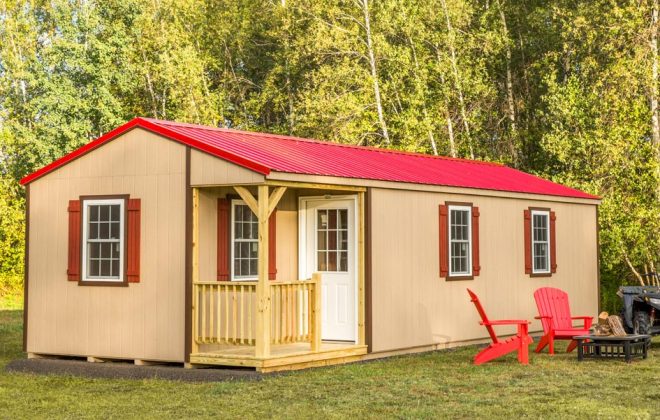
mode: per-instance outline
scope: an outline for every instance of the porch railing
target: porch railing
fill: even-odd
[[[198,282],[193,284],[193,332],[195,343],[201,344],[255,345],[256,338],[257,282]],[[271,344],[286,344],[302,342],[311,342],[313,352],[320,348],[321,302],[320,276],[314,275],[312,280],[283,282],[269,282],[271,310],[270,329]]]

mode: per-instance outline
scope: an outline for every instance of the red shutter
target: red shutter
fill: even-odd
[[[472,207],[472,270],[473,276],[477,276],[480,274],[479,245],[479,217],[480,215],[478,207]]]
[[[532,272],[531,243],[531,213],[528,209],[524,211],[524,250],[525,274],[531,274]]]
[[[140,282],[140,252],[141,220],[141,199],[129,199],[127,203],[127,244],[126,248],[127,258],[126,274],[128,283],[136,283]]]
[[[447,277],[448,275],[448,210],[446,205],[439,205],[439,257],[440,277]]]
[[[81,259],[81,243],[82,239],[81,230],[81,204],[80,200],[70,200],[68,207],[69,222],[68,245],[68,261],[67,276],[69,281],[80,281]]]
[[[230,254],[229,250],[230,242],[230,201],[219,197],[217,204],[217,281],[225,281],[230,280],[230,272],[229,268],[230,260]]]
[[[556,216],[554,211],[550,211],[550,249],[551,271],[552,273],[556,273],[557,266],[556,257],[556,234],[555,232]]]
[[[269,218],[269,222],[268,224],[269,228],[268,261],[269,280],[275,280],[277,271],[276,266],[276,217],[277,209],[274,209]]]

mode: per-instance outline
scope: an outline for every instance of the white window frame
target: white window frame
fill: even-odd
[[[125,223],[125,199],[117,198],[119,199],[82,199],[82,222],[83,226],[82,231],[82,268],[81,281],[86,282],[116,282],[120,283],[124,282],[125,270]],[[94,205],[120,205],[119,252],[119,276],[115,277],[111,277],[99,276],[89,277],[87,273],[87,262],[88,236],[89,224],[88,217],[89,207]]]
[[[551,247],[550,228],[550,210],[531,210],[531,219],[530,223],[531,227],[531,241],[532,271],[533,274],[551,274],[550,247]],[[546,216],[546,241],[534,241],[534,232],[535,228],[534,223],[534,216],[537,215]],[[536,261],[535,244],[546,244],[546,250],[547,252],[546,257],[547,269],[541,270],[536,268]]]
[[[258,281],[258,275],[252,276],[236,276],[234,272],[234,268],[235,244],[236,240],[235,233],[235,210],[236,206],[241,205],[245,206],[251,211],[247,205],[244,200],[237,199],[233,199],[231,202],[231,214],[230,218],[231,230],[231,239],[230,248],[231,246],[230,255],[230,277],[231,281]],[[239,240],[242,242],[256,242],[258,248],[258,239],[254,240]]]
[[[448,261],[449,277],[468,277],[473,275],[472,270],[472,251],[473,247],[472,240],[472,207],[464,205],[448,205],[447,210],[448,214],[447,218],[448,252]],[[467,271],[461,272],[452,271],[452,242],[458,243],[462,243],[466,241],[457,241],[451,239],[452,215],[452,210],[467,211],[468,213],[468,237],[467,241],[468,245],[467,262]]]

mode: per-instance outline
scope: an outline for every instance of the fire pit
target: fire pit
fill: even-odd
[[[607,312],[602,312],[599,316],[598,324],[594,327],[591,334],[572,337],[577,341],[578,355],[578,361],[582,361],[586,358],[598,359],[613,358],[623,358],[628,364],[635,358],[647,359],[647,351],[650,346],[651,336],[642,334],[626,334],[619,316],[609,316]]]
[[[650,347],[651,335],[637,335],[633,334],[624,336],[609,336],[587,335],[573,337],[578,343],[577,347],[578,351],[578,361],[582,361],[586,358],[598,359],[615,358],[613,359],[622,358],[629,364],[634,358],[639,358],[646,359],[648,347]]]

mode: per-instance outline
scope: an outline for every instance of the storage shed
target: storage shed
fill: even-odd
[[[478,293],[493,318],[533,318],[536,314],[532,293],[540,286],[554,286],[569,292],[574,312],[596,315],[598,308],[598,264],[597,197],[494,163],[441,157],[142,118],[136,118],[21,180],[27,192],[27,226],[25,308],[25,348],[31,357],[58,355],[87,357],[91,360],[126,359],[141,363],[164,361],[198,365],[250,366],[262,371],[302,368],[480,342],[487,338],[465,289]],[[540,331],[540,324],[534,321],[530,331]]]

